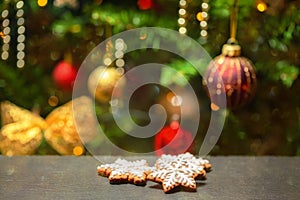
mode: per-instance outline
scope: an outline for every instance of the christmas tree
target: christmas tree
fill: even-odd
[[[217,0],[213,1],[203,0],[126,0],[122,1],[112,0],[42,0],[30,1],[6,0],[0,4],[1,16],[1,26],[0,97],[0,101],[9,101],[25,109],[37,113],[44,119],[54,110],[72,99],[72,86],[82,62],[97,45],[116,34],[142,27],[158,27],[170,29],[195,39],[213,58],[220,54],[222,45],[226,44],[232,33],[230,22],[231,15],[237,1]],[[300,88],[299,71],[300,61],[299,57],[300,51],[300,2],[293,0],[252,0],[238,2],[238,14],[236,18],[236,38],[242,50],[241,54],[251,60],[255,69],[256,91],[248,91],[253,96],[250,101],[235,109],[228,107],[225,124],[220,138],[210,154],[215,155],[242,154],[253,155],[300,155],[300,101],[299,94]],[[115,67],[127,71],[141,64],[155,61],[167,64],[187,78],[196,92],[201,105],[201,119],[193,145],[195,153],[199,150],[209,124],[211,104],[203,85],[203,78],[186,60],[160,50],[153,50],[130,52],[124,55],[115,55],[119,60]],[[132,118],[138,125],[147,125],[149,121],[149,108],[155,103],[159,103],[165,107],[168,119],[166,123],[172,128],[174,117],[179,111],[168,99],[179,100],[166,88],[153,83],[139,88],[131,98]],[[154,137],[142,140],[134,139],[123,132],[114,121],[109,103],[101,100],[95,103],[97,116],[106,136],[117,145],[130,151],[149,152],[156,148]],[[164,72],[159,79],[164,86],[184,84],[172,73]],[[55,150],[43,139],[35,154],[57,154]],[[118,50],[116,41],[107,44],[107,56]],[[146,41],[159,48],[162,42],[146,36]],[[189,127],[182,127],[183,132],[188,132]],[[93,143],[102,143],[96,139]],[[73,149],[73,154],[80,154]],[[118,76],[111,73],[109,77]]]

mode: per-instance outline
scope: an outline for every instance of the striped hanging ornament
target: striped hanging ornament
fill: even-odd
[[[256,76],[252,62],[248,59],[244,57],[240,56],[241,52],[240,46],[235,44],[223,44],[222,54],[214,58],[212,62],[208,66],[206,73],[204,77],[204,85],[208,84],[213,87],[211,87],[210,92],[212,109],[215,110],[219,108],[218,102],[219,102],[222,95],[222,91],[226,93],[227,101],[227,107],[232,109],[236,109],[242,107],[250,101],[254,95],[256,88],[257,83],[256,80]],[[225,91],[221,89],[223,83]]]
[[[256,88],[257,83],[256,76],[252,62],[248,59],[241,56],[241,48],[236,40],[237,24],[238,4],[238,0],[234,0],[234,2],[231,13],[230,24],[230,37],[227,42],[227,44],[224,44],[222,50],[222,54],[214,58],[209,64],[204,77],[203,81],[204,85],[208,86],[211,99],[211,106],[212,110],[218,110],[220,107],[217,102],[222,102],[221,98],[223,97],[225,92],[227,103],[227,107],[232,109],[236,109],[242,107],[250,101],[254,95]]]

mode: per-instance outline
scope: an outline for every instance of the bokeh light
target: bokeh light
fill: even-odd
[[[59,102],[59,100],[57,96],[53,95],[51,96],[50,96],[48,100],[48,104],[53,107],[57,106]]]
[[[38,6],[43,7],[45,7],[47,5],[48,1],[49,0],[39,0],[37,1],[38,5]]]
[[[260,12],[265,12],[267,10],[267,6],[266,3],[262,2],[261,2],[257,4],[257,10]]]
[[[83,154],[84,150],[83,150],[82,146],[75,146],[73,149],[73,153],[75,156],[79,156]]]

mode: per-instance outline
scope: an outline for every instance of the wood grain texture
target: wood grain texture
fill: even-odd
[[[10,157],[0,156],[0,199],[64,199],[175,199],[220,199],[225,200],[230,199],[234,200],[243,199],[278,199],[282,200],[287,199],[300,199],[300,157],[210,157],[209,159],[213,166],[212,171],[207,174],[207,180],[197,182],[197,192],[177,191],[171,194],[164,194],[159,184],[148,181],[146,186],[135,186],[130,184],[118,185],[111,185],[106,178],[98,176],[96,167],[102,162],[109,163],[117,159],[118,157],[100,156],[98,160],[93,157],[87,156],[78,157],[70,156],[22,156]],[[155,162],[156,157],[142,157],[152,164]],[[128,160],[142,159],[140,157],[129,157]]]

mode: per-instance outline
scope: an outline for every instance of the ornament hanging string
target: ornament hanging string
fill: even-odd
[[[69,62],[67,63],[73,64],[73,59],[72,52],[69,47],[68,49],[64,54],[64,61]]]
[[[230,40],[229,38],[228,43],[235,44],[237,43],[236,37],[237,27],[238,11],[239,7],[238,6],[238,0],[234,0],[234,1],[231,12],[230,21]]]

